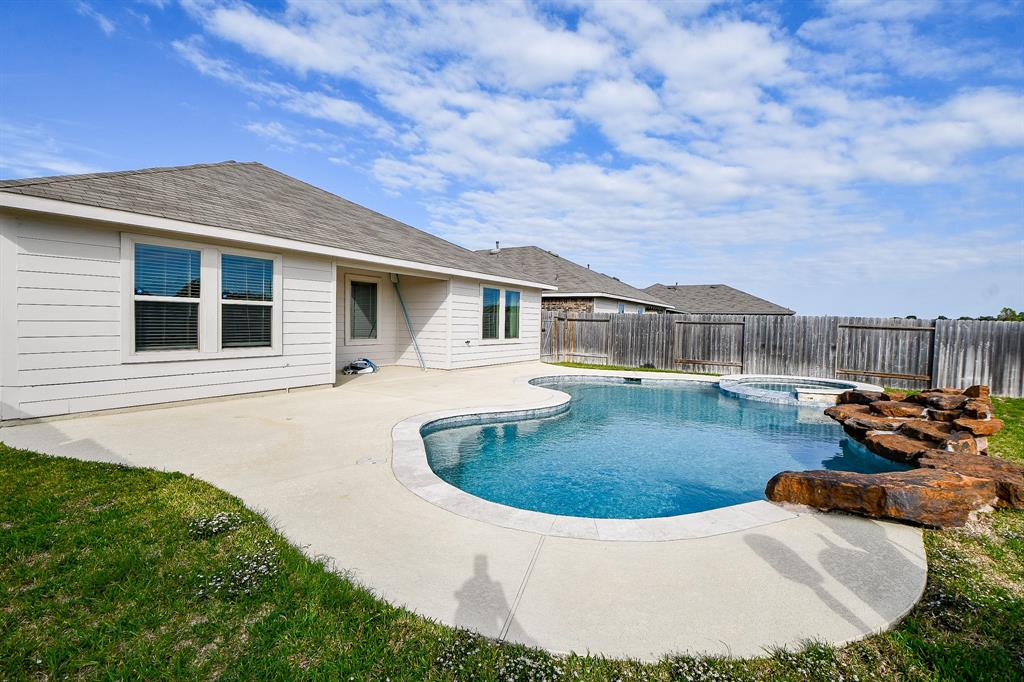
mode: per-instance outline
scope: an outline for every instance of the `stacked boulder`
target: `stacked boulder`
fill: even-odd
[[[769,481],[766,492],[769,500],[809,505],[824,510],[840,510],[880,518],[889,518],[932,527],[961,526],[977,511],[998,506],[1024,509],[1024,467],[987,456],[988,438],[1002,429],[1005,423],[994,416],[988,387],[978,385],[962,391],[948,388],[932,389],[910,396],[902,392],[847,391],[838,397],[838,404],[824,412],[840,423],[847,434],[875,454],[915,468],[908,471],[874,474],[831,471],[781,472]]]

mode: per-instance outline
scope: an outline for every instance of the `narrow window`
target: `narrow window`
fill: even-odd
[[[378,287],[376,282],[350,281],[350,339],[377,339],[378,312]]]
[[[519,338],[520,300],[521,294],[517,291],[506,290],[505,297],[504,337],[507,339],[515,339]]]
[[[201,251],[150,244],[136,243],[134,249],[134,331],[136,352],[167,350],[198,350]]]
[[[221,348],[271,347],[272,343],[273,285],[273,260],[232,254],[222,254],[221,262]]]
[[[488,288],[486,286],[483,290],[482,325],[482,339],[499,339],[500,289]]]
[[[620,313],[624,313],[625,311],[625,304],[623,303],[619,303],[618,306],[617,312]]]

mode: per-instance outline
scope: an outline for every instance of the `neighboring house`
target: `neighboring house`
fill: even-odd
[[[672,312],[687,314],[785,315],[795,315],[794,311],[724,284],[704,285],[671,285],[655,284],[643,289],[651,295],[668,302],[673,308]]]
[[[364,356],[384,365],[420,366],[447,369],[539,359],[541,290],[552,287],[484,255],[459,247],[257,163],[224,163],[0,182],[0,419],[27,418],[333,383],[337,368]],[[403,298],[416,343],[410,334],[398,295]]]
[[[542,295],[542,307],[546,310],[563,310],[568,312],[643,313],[647,311],[664,312],[670,305],[657,297],[622,282],[616,278],[595,271],[535,246],[516,247],[508,248],[497,245],[494,249],[477,251],[493,262],[520,273],[524,277],[554,284],[558,289],[544,291]]]

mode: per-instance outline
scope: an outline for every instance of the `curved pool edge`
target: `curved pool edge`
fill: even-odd
[[[815,381],[826,382],[841,385],[830,391],[823,389],[819,392],[825,395],[836,395],[847,390],[857,390],[877,392],[883,392],[885,388],[873,384],[848,380],[790,375],[758,374],[737,374],[722,376],[718,382],[719,390],[724,393],[733,397],[785,405],[803,407],[816,407],[835,403],[824,400],[803,400],[790,396],[783,395],[778,391],[756,388],[743,384],[747,382],[777,381],[782,382]]]
[[[635,382],[639,378],[629,375],[556,374],[516,378],[515,384],[525,384],[538,391],[538,402],[529,406],[505,405],[466,408],[425,413],[404,419],[392,428],[392,471],[401,484],[425,501],[460,516],[511,529],[549,536],[606,541],[658,542],[702,538],[745,530],[795,518],[800,514],[764,500],[760,500],[682,515],[643,519],[607,519],[558,515],[522,509],[489,501],[466,492],[440,478],[429,466],[422,431],[431,425],[441,422],[472,424],[552,416],[568,410],[571,398],[568,394],[542,385],[549,381],[578,381],[622,383]],[[719,378],[644,377],[639,382],[657,383],[718,384]]]

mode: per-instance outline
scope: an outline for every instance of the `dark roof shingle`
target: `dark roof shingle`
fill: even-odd
[[[654,284],[643,290],[670,303],[676,312],[694,314],[714,314],[793,315],[794,311],[724,284],[704,285],[672,285]]]
[[[417,229],[263,165],[232,162],[0,181],[0,191],[130,212],[243,231],[386,257],[522,280],[523,274],[489,258]]]
[[[529,279],[549,283],[558,287],[556,294],[598,294],[612,298],[621,298],[635,300],[663,307],[670,306],[659,297],[626,284],[615,278],[593,270],[535,246],[501,247],[495,254],[493,250],[481,250],[477,252],[492,260],[512,269]]]

